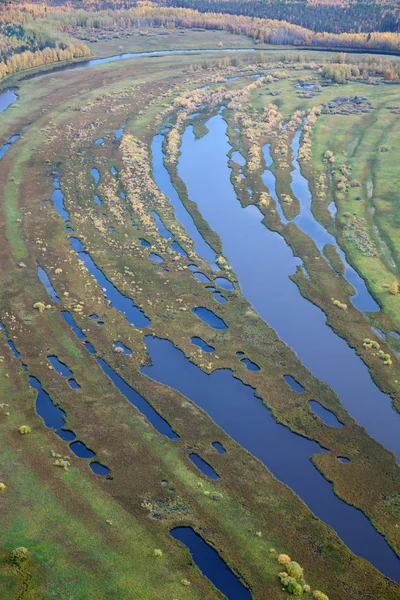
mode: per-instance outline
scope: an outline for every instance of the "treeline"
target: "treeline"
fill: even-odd
[[[38,50],[33,52],[28,50],[20,53],[14,54],[4,62],[0,60],[0,80],[6,76],[17,72],[33,68],[39,67],[43,65],[90,56],[90,50],[85,44],[79,43],[72,43],[63,49],[59,47],[53,48],[46,48],[43,50]]]
[[[60,7],[53,2],[33,2],[25,4],[17,4],[0,5],[0,79],[8,74],[45,64],[89,56],[90,52],[88,47],[76,39],[88,39],[94,30],[129,33],[133,28],[160,27],[172,28],[176,27],[221,30],[248,36],[257,42],[280,45],[311,46],[326,48],[355,48],[364,51],[370,50],[400,52],[400,35],[394,32],[346,33],[337,34],[325,32],[315,32],[295,24],[283,21],[223,13],[201,12],[191,9],[158,6],[150,2],[137,2],[134,8],[98,10],[104,3],[118,6],[123,1],[105,0],[83,0],[73,4],[69,2]],[[87,10],[79,9],[79,6],[85,6]],[[132,3],[127,0],[124,5]]]
[[[291,0],[284,1],[280,0],[153,0],[157,5],[165,7],[186,8],[196,9],[200,12],[226,13],[236,15],[284,21],[309,29],[315,32],[340,33],[398,32],[400,27],[400,7],[398,2],[394,0]],[[73,0],[73,8],[83,8],[89,10],[117,10],[128,9],[141,3],[140,0]],[[62,6],[66,4],[65,0],[48,0],[52,6]]]
[[[380,4],[376,1],[366,2],[321,2],[293,1],[283,2],[278,0],[158,0],[159,5],[196,9],[202,12],[215,12],[286,21],[298,25],[316,32],[341,33],[380,32],[394,32],[399,31],[400,21],[400,8],[398,2]]]
[[[48,20],[53,13],[62,14],[64,10],[54,9],[43,2],[33,3],[22,3],[6,2],[0,0],[0,80],[6,76],[20,71],[41,66],[47,64],[89,56],[90,52],[89,48],[83,43],[69,38],[64,35]]]
[[[73,26],[93,28],[128,29],[135,27],[173,27],[198,28],[224,30],[236,34],[243,34],[257,41],[271,44],[341,48],[355,48],[366,50],[400,51],[400,35],[392,32],[354,33],[333,34],[325,32],[321,33],[316,33],[302,27],[283,21],[240,16],[223,13],[202,13],[191,9],[158,7],[142,1],[137,7],[129,10],[113,10],[99,12],[77,11],[71,14],[65,12],[59,16],[59,27],[65,32],[73,32]],[[94,8],[98,4],[93,2]]]

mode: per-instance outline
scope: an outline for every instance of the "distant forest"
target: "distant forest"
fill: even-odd
[[[196,9],[201,12],[218,12],[262,18],[281,20],[296,24],[316,32],[343,33],[366,32],[394,32],[399,31],[400,23],[400,7],[398,2],[386,3],[381,3],[375,0],[359,2],[355,0],[348,1],[344,0],[312,0],[308,2],[304,0],[283,2],[279,0],[162,0],[156,3],[161,5]]]
[[[191,8],[203,12],[224,13],[284,21],[301,26],[316,32],[343,33],[396,32],[400,30],[400,3],[394,0],[289,0],[285,1],[279,0],[153,0],[152,3],[165,7],[174,7]],[[97,10],[118,9],[126,9],[142,4],[141,0],[48,0],[48,4],[61,6],[66,5],[88,9],[93,8]]]

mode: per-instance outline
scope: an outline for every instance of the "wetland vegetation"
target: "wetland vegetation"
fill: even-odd
[[[222,14],[194,11],[191,2],[146,3],[82,0],[78,8],[62,2],[3,3],[0,9],[0,249],[1,271],[0,298],[0,597],[6,600],[229,599],[277,600],[295,595],[311,600],[398,600],[400,593],[400,434],[399,154],[400,102],[397,9],[392,6],[384,24],[378,29],[379,6],[367,17],[359,2],[346,12],[340,27],[326,28],[319,7],[287,5],[288,23],[263,19],[259,3],[250,1],[244,16],[241,1],[203,3]],[[346,20],[363,14],[359,32],[352,31]],[[270,1],[272,14],[281,15],[282,4]],[[358,53],[330,51],[346,46]],[[299,27],[304,17],[310,29]]]

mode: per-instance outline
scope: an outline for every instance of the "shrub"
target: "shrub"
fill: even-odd
[[[3,492],[6,488],[7,487],[4,483],[0,482],[0,492]]]
[[[297,562],[293,561],[291,561],[286,565],[286,569],[289,575],[297,579],[301,579],[303,576],[303,569]]]
[[[287,587],[288,592],[292,594],[292,595],[299,596],[303,594],[303,589],[301,585],[297,582],[295,581],[291,581]]]
[[[328,596],[321,592],[322,591],[317,590],[315,592],[314,590],[313,596],[314,600],[329,600]]]
[[[52,464],[55,466],[61,468],[66,471],[68,471],[70,466],[70,462],[64,459],[58,459]]]
[[[280,554],[277,559],[280,564],[285,565],[291,562],[290,556],[289,556],[286,554]]]
[[[162,557],[163,555],[163,553],[161,549],[155,549],[153,553],[155,557]]]
[[[190,586],[191,584],[191,582],[190,581],[186,579],[182,579],[181,581],[182,585],[186,586]]]
[[[333,304],[339,308],[343,310],[347,310],[347,304],[343,303],[342,303],[338,300],[337,299],[333,299]]]
[[[33,306],[33,308],[37,310],[41,313],[45,310],[45,304],[42,302],[36,302]]]
[[[12,560],[13,562],[18,564],[24,561],[27,557],[29,553],[28,549],[24,547],[19,547],[15,549],[14,548],[12,555]]]
[[[303,585],[303,592],[308,593],[312,590],[311,589],[309,585],[308,584],[304,584],[306,585]]]
[[[31,429],[30,427],[26,425],[23,425],[19,427],[19,431],[21,435],[31,434]]]

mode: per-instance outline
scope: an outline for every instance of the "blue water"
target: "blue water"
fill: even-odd
[[[99,206],[103,204],[100,198],[96,193],[94,196],[93,195],[96,204],[99,205]]]
[[[59,405],[54,404],[49,394],[43,388],[39,380],[33,376],[29,376],[29,382],[32,388],[37,391],[36,406],[36,412],[41,417],[45,424],[50,429],[54,429],[56,433],[63,441],[72,442],[69,447],[78,457],[83,459],[92,458],[96,456],[95,452],[87,448],[83,442],[79,441],[73,441],[76,437],[75,433],[68,429],[64,429],[65,423],[66,413],[61,409]],[[110,472],[109,468],[97,463],[101,469],[92,469],[92,471],[99,475],[105,475]],[[80,389],[77,383],[74,389]],[[64,367],[63,363],[58,363]],[[49,359],[56,357],[48,357]],[[63,372],[66,372],[64,368]]]
[[[14,343],[13,341],[9,339],[7,343],[13,353],[15,358],[19,359],[21,355],[16,348]]]
[[[154,211],[152,211],[151,214],[153,218],[161,236],[168,239],[169,238],[173,238],[174,236],[165,226],[159,215]]]
[[[371,327],[371,328],[377,335],[383,339],[387,340],[385,333],[383,332],[378,328],[374,326]]]
[[[255,363],[249,359],[248,358],[245,358],[241,359],[241,362],[245,364],[248,370],[255,371],[259,371],[260,369],[260,367]]]
[[[62,429],[57,432],[57,434],[63,441],[67,441],[68,442],[73,440],[76,438],[75,434],[71,431],[70,430]]]
[[[87,459],[92,458],[96,456],[96,453],[89,449],[83,442],[79,441],[74,441],[74,442],[70,444],[70,448],[75,455],[82,459]]]
[[[182,248],[178,242],[174,241],[171,245],[172,249],[173,249],[179,254],[182,256],[186,257],[188,256],[184,249]]]
[[[151,245],[148,241],[143,238],[140,238],[140,240],[141,246],[146,247],[150,247]]]
[[[321,310],[302,296],[297,286],[289,277],[294,274],[300,262],[282,237],[278,233],[270,231],[262,222],[263,216],[256,206],[242,207],[233,189],[230,179],[227,154],[231,148],[226,135],[226,124],[220,114],[207,121],[208,134],[196,140],[191,126],[187,128],[182,137],[182,151],[178,163],[178,172],[187,187],[190,199],[196,202],[202,214],[213,230],[220,235],[224,252],[238,277],[242,292],[259,314],[296,353],[305,366],[317,377],[333,388],[350,414],[375,438],[400,457],[400,416],[392,407],[391,398],[379,390],[371,378],[368,369],[353,349],[326,324],[326,317]]]
[[[233,161],[240,165],[240,166],[244,166],[246,163],[246,161],[243,155],[238,151],[234,151],[231,156],[232,161]]]
[[[75,335],[81,340],[86,338],[86,336],[83,332],[81,328],[77,325],[74,319],[71,314],[67,311],[66,312],[65,310],[60,313],[63,317],[66,322],[72,329]]]
[[[72,389],[77,390],[81,389],[80,386],[74,378],[70,378],[69,380],[68,378],[68,383]]]
[[[128,355],[132,355],[132,350],[120,341],[116,341],[113,345],[117,348],[121,349],[124,354]]]
[[[60,361],[57,356],[54,355],[50,355],[46,357],[50,363],[57,372],[57,373],[63,377],[72,377],[73,373],[67,366],[67,365]]]
[[[351,300],[355,307],[361,311],[376,312],[380,310],[379,306],[370,294],[363,279],[359,275],[348,263],[344,253],[338,244],[335,237],[330,234],[314,217],[311,210],[312,198],[307,179],[302,175],[298,159],[302,129],[296,132],[291,145],[294,158],[292,163],[293,167],[291,174],[292,178],[291,187],[294,194],[300,202],[300,212],[292,221],[305,233],[313,239],[322,256],[323,245],[330,244],[334,245],[345,267],[344,276],[349,283],[356,289],[356,294],[352,296]]]
[[[105,298],[110,301],[110,306],[114,307],[121,312],[130,323],[136,327],[141,328],[146,327],[150,324],[150,320],[138,306],[136,306],[132,299],[125,296],[107,279],[101,270],[95,264],[89,253],[85,249],[82,243],[77,238],[71,237],[69,239],[72,249],[76,251],[80,259],[85,265],[89,271],[95,278],[102,291]]]
[[[213,584],[218,589],[223,593],[228,600],[251,600],[251,595],[249,590],[242,584],[240,580],[229,568],[216,551],[210,546],[197,534],[189,527],[176,527],[170,531],[171,536],[187,546],[192,556],[194,562],[200,570]]]
[[[170,176],[163,163],[162,144],[164,139],[164,135],[156,135],[153,139],[151,147],[152,153],[152,160],[153,176],[156,183],[160,190],[166,194],[170,202],[174,208],[176,218],[186,230],[193,242],[195,251],[200,256],[212,264],[210,265],[215,265],[216,253],[212,249],[205,241],[199,232],[194,222],[192,217],[183,204],[171,182]]]
[[[263,149],[265,159],[267,167],[262,176],[263,181],[275,203],[282,223],[286,225],[290,222],[294,223],[314,241],[322,257],[327,260],[322,251],[326,244],[334,245],[344,265],[344,275],[347,281],[352,284],[356,291],[351,300],[355,307],[362,311],[380,311],[379,306],[369,293],[364,281],[358,274],[347,262],[346,256],[337,243],[336,239],[315,219],[311,211],[312,197],[307,181],[302,175],[298,161],[298,155],[300,144],[301,129],[295,135],[291,146],[294,155],[291,187],[300,204],[300,213],[290,221],[285,216],[280,202],[276,192],[276,178],[269,168],[273,163],[270,152],[270,144],[266,144]]]
[[[324,407],[317,401],[311,400],[309,404],[311,408],[326,424],[334,427],[339,428],[343,427],[343,423],[340,422],[332,411],[328,410]]]
[[[118,171],[115,166],[112,166],[111,169],[111,173],[116,176],[118,175]]]
[[[39,380],[33,376],[29,376],[29,382],[32,388],[35,389],[38,393],[36,401],[36,412],[43,420],[46,426],[47,427],[55,430],[58,435],[60,434],[60,430],[65,426],[65,413],[58,405],[54,404],[50,396],[43,388]]]
[[[195,272],[193,276],[201,282],[205,283],[209,283],[210,281],[210,280],[204,273],[200,272]]]
[[[64,204],[64,195],[60,188],[60,184],[58,179],[54,179],[53,182],[54,190],[52,194],[52,200],[55,207],[60,216],[69,224],[70,218],[69,212],[65,209]]]
[[[40,280],[44,286],[48,294],[52,301],[56,303],[60,302],[60,301],[56,294],[54,287],[53,287],[49,278],[46,272],[42,267],[38,266],[37,270],[38,276]]]
[[[149,254],[149,258],[151,261],[156,263],[160,263],[164,262],[164,260],[161,256],[153,252]]]
[[[213,297],[218,303],[223,304],[227,303],[228,301],[220,292],[216,291],[213,292]]]
[[[122,126],[122,127],[115,131],[115,136],[118,140],[119,139],[122,137],[125,127],[125,125]]]
[[[214,279],[214,283],[219,287],[221,288],[229,291],[234,290],[234,284],[228,279],[224,277],[218,277]]]
[[[96,168],[92,168],[90,172],[94,180],[96,185],[99,183],[101,176],[99,170]]]
[[[7,340],[7,343],[13,354],[16,359],[18,359],[21,357],[21,353],[19,352],[15,346],[14,342],[11,340],[10,335],[7,329],[4,324],[0,320],[0,328],[4,333]]]
[[[20,138],[20,135],[18,134],[11,136],[8,140],[6,144],[3,145],[0,149],[0,159],[2,159],[5,154],[10,147],[11,147],[14,142]],[[0,95],[0,100],[1,98],[1,93]],[[1,109],[0,111],[1,113]]]
[[[209,478],[213,480],[219,480],[220,478],[214,469],[196,453],[190,453],[189,458],[198,469],[205,475]]]
[[[296,392],[301,393],[305,391],[305,389],[296,379],[289,375],[284,375],[285,380],[292,389]]]
[[[156,380],[177,390],[208,413],[215,423],[243,447],[260,460],[279,479],[292,488],[318,517],[333,527],[352,551],[368,560],[389,577],[400,582],[400,561],[381,535],[375,529],[363,513],[339,499],[333,492],[332,486],[310,462],[310,455],[323,452],[321,446],[315,442],[295,434],[288,428],[276,422],[270,411],[254,393],[254,389],[234,377],[230,370],[220,369],[208,375],[195,365],[167,340],[146,336],[145,340],[152,362],[152,366],[143,366],[140,371]]]
[[[0,112],[3,112],[5,110],[18,99],[18,97],[12,89],[8,89],[0,93]]]
[[[192,312],[211,327],[217,329],[223,330],[228,328],[224,321],[219,317],[212,311],[204,307],[197,307],[192,309]]]
[[[90,468],[93,472],[94,473],[101,476],[106,476],[110,473],[110,469],[104,465],[96,461],[89,463]]]
[[[85,347],[88,352],[93,355],[96,354],[96,349],[94,347],[89,341],[85,341],[84,344]]]
[[[95,141],[95,145],[102,145],[104,141],[104,139],[102,138],[100,138]]]
[[[191,338],[191,342],[195,345],[199,347],[204,351],[209,353],[215,351],[215,348],[209,345],[203,340],[199,337],[195,336]]]
[[[108,364],[104,359],[99,357],[97,361],[106,375],[109,377],[114,384],[130,403],[132,404],[144,415],[157,431],[172,440],[178,439],[179,437],[166,420],[162,418],[160,414],[155,410],[147,400],[125,382]]]
[[[216,441],[217,442],[213,442],[212,445],[217,451],[219,454],[223,454],[227,452],[221,443]]]

